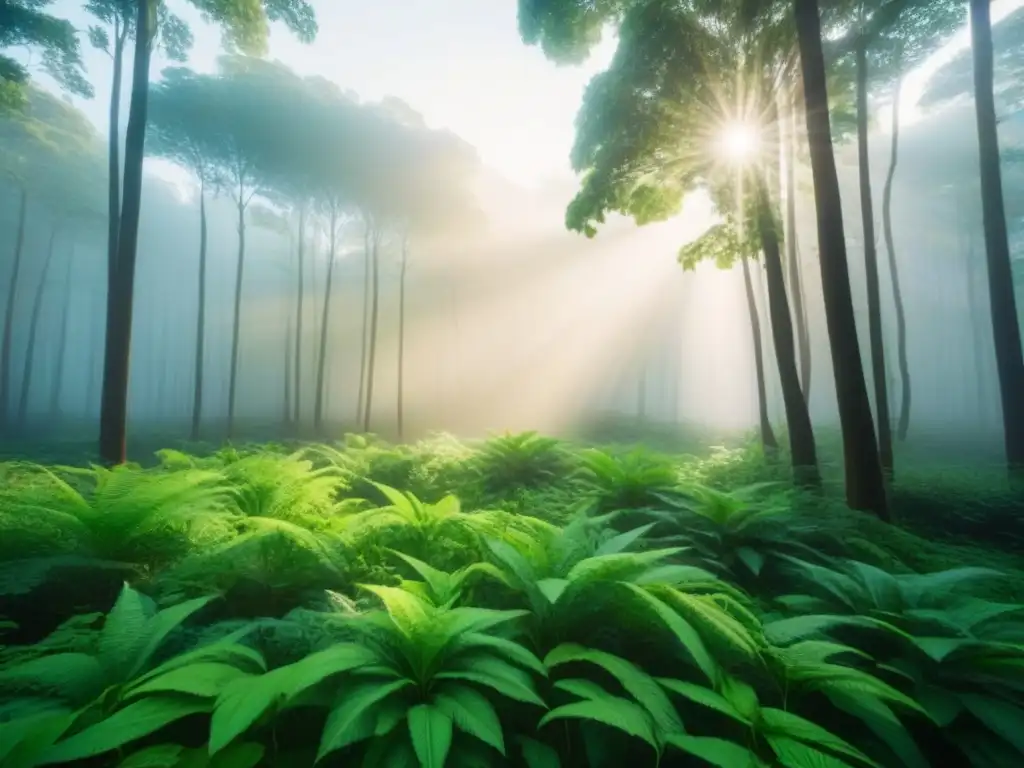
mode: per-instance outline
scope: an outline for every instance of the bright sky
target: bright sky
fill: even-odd
[[[540,50],[523,45],[518,34],[514,0],[313,0],[321,32],[313,45],[302,45],[283,29],[274,29],[270,53],[303,74],[320,74],[372,101],[389,94],[402,98],[423,114],[431,126],[449,128],[477,147],[483,161],[510,179],[529,186],[570,174],[568,158],[574,135],[574,120],[587,81],[610,62],[615,40],[606,40],[586,65],[577,68],[557,67],[545,60]],[[188,66],[203,71],[213,71],[220,49],[218,31],[202,23],[197,12],[182,0],[167,1],[191,23],[196,40]],[[110,79],[110,60],[84,43],[86,65],[98,91],[95,100],[78,103],[102,130],[106,130],[108,97],[104,91]],[[906,120],[916,117],[910,108],[916,101],[928,74],[969,42],[966,30],[908,80],[904,91]],[[91,19],[81,11],[81,0],[56,0],[54,10],[85,30]],[[996,0],[992,6],[995,20],[1024,4],[1024,0]],[[168,63],[159,56],[154,60],[154,75]]]

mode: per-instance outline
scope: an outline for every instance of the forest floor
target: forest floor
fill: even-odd
[[[999,472],[939,470],[923,462],[902,468],[892,492],[895,526],[844,508],[833,451],[823,450],[827,492],[813,497],[790,488],[785,456],[766,461],[757,447],[743,441],[696,456],[657,452],[674,444],[670,435],[645,434],[645,447],[621,430],[607,444],[568,442],[529,433],[467,443],[444,434],[400,447],[353,434],[335,445],[266,444],[159,452],[147,467],[84,468],[71,442],[0,464],[0,701],[0,767],[41,765],[122,766],[466,766],[820,766],[1007,766],[1024,764],[1024,501],[1007,490]]]

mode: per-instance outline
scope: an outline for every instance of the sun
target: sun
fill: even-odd
[[[720,134],[718,144],[718,150],[724,158],[732,162],[743,162],[751,158],[758,150],[760,143],[760,138],[758,130],[749,124],[740,122],[735,122],[725,125]]]

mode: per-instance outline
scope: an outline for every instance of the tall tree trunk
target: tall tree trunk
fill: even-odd
[[[196,327],[193,396],[190,437],[194,443],[200,439],[201,416],[202,412],[205,348],[206,269],[207,261],[207,218],[205,202],[205,180],[201,178],[200,195],[200,237],[198,291],[198,303]]]
[[[378,325],[379,291],[379,249],[381,234],[380,229],[375,227],[372,246],[372,273],[369,339],[369,348],[367,358],[366,399],[363,426],[364,432],[369,433],[371,424],[373,394]]]
[[[892,436],[882,321],[879,277],[870,170],[868,97],[867,92],[868,68],[866,44],[861,43],[856,48],[857,131],[860,200],[863,235],[870,347],[877,427],[879,458],[884,472],[891,478],[893,471],[893,455]]]
[[[28,199],[27,189],[21,185],[17,230],[11,275],[8,287],[4,321],[2,345],[0,345],[0,431],[5,430],[10,424],[10,402],[12,375],[11,365],[15,308],[23,253]]]
[[[120,171],[120,148],[119,119],[123,72],[124,51],[128,32],[130,27],[127,19],[122,20],[119,14],[114,14],[114,48],[112,54],[113,69],[110,94],[108,140],[108,286],[114,284],[114,272],[117,262],[121,206],[120,199],[121,176]]]
[[[795,168],[797,155],[796,151],[797,107],[794,94],[786,93],[784,99],[788,106],[787,137],[785,149],[787,154],[786,171],[786,247],[790,289],[793,300],[793,312],[795,320],[799,357],[801,389],[805,399],[809,402],[811,378],[811,351],[799,261],[797,232]]]
[[[362,424],[366,423],[365,410],[365,387],[367,368],[370,298],[371,274],[371,234],[372,230],[371,221],[367,219],[364,232],[364,256],[363,313],[361,333],[360,375],[357,399],[357,423]]]
[[[136,36],[133,67],[132,90],[125,144],[122,204],[118,233],[115,275],[108,290],[106,334],[99,440],[100,457],[106,464],[120,464],[126,460],[126,435],[135,271],[138,240],[148,106],[149,73],[153,41],[155,36],[157,4],[154,0],[137,0]]]
[[[770,420],[768,408],[764,364],[763,346],[760,322],[749,265],[747,257],[743,256],[741,260],[746,297],[753,338],[756,380],[757,387],[759,423],[762,446],[766,453],[777,451],[778,445]]]
[[[295,324],[294,357],[294,423],[296,431],[301,429],[302,342],[303,330],[304,300],[304,285],[305,281],[304,268],[305,222],[306,209],[304,202],[299,209],[298,236],[298,250],[297,254],[298,264],[297,301]]]
[[[871,511],[885,521],[890,519],[887,495],[860,354],[847,261],[839,184],[833,151],[818,0],[793,0],[804,86],[805,111],[815,195],[822,286],[843,440],[847,504],[854,509]]]
[[[325,386],[325,372],[327,353],[327,346],[330,321],[330,311],[333,275],[335,264],[337,224],[337,213],[332,209],[330,220],[328,263],[320,332],[314,412],[314,429],[317,435],[322,435]]]
[[[397,395],[396,410],[398,439],[402,440],[404,436],[404,361],[405,314],[406,280],[408,261],[408,238],[407,234],[403,238],[401,263],[399,281],[398,351],[397,384]]]
[[[897,337],[897,346],[901,393],[897,429],[897,439],[902,442],[906,440],[908,433],[912,395],[906,335],[906,319],[893,236],[891,208],[893,182],[898,160],[900,113],[901,79],[898,78],[894,86],[891,134],[891,157],[883,192],[883,232],[886,245],[894,301]]]
[[[38,331],[46,285],[52,263],[56,239],[59,229],[57,224],[51,232],[40,278],[35,291],[30,320],[22,378],[17,418],[19,429],[24,429],[27,421],[29,397],[33,372]]]
[[[974,71],[975,103],[979,146],[981,193],[994,343],[1002,405],[1005,447],[1009,469],[1015,479],[1024,483],[1024,356],[1022,352],[1020,328],[1016,305],[1003,195],[993,84],[993,49],[989,0],[970,0],[970,16]]]
[[[778,235],[767,188],[763,177],[756,178],[757,214],[757,225],[765,256],[765,263],[769,313],[789,436],[794,478],[799,484],[813,488],[820,487],[821,480],[817,462],[815,441],[807,404],[800,388],[792,319],[787,295]]]
[[[293,412],[292,405],[293,363],[293,348],[294,318],[290,311],[286,312],[285,331],[284,370],[283,395],[283,414],[282,423],[286,433],[291,429]]]
[[[237,228],[238,232],[238,251],[236,273],[231,353],[230,364],[228,400],[227,427],[227,435],[230,439],[234,434],[234,419],[237,388],[237,381],[241,325],[241,299],[243,284],[245,252],[245,206],[241,192],[237,202],[238,216]]]
[[[56,421],[62,415],[61,400],[63,385],[66,356],[67,342],[70,320],[71,286],[76,250],[76,243],[73,239],[65,268],[63,299],[61,306],[61,315],[59,335],[56,347],[56,364],[51,389],[49,412],[52,418]]]

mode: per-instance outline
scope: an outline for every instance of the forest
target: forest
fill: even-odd
[[[517,767],[1011,768],[1024,763],[1024,3],[1019,0],[426,0],[388,9],[326,0],[0,0],[0,768]],[[509,170],[556,147],[561,123],[572,136],[562,176],[538,159],[536,184],[514,179]],[[464,110],[440,119],[445,98]]]

